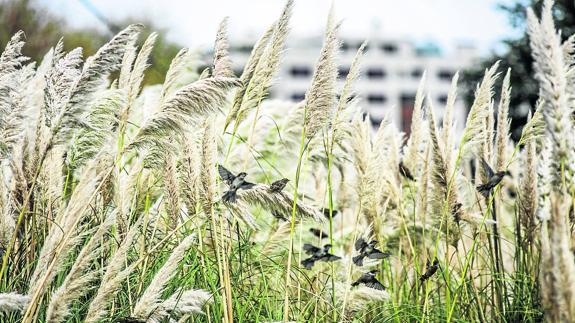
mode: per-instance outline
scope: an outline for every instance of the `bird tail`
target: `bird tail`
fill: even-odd
[[[488,198],[491,190],[491,187],[487,184],[477,185],[477,189],[484,197]]]
[[[235,203],[236,201],[236,194],[235,192],[230,190],[231,191],[226,191],[222,197],[222,200],[229,203]]]
[[[359,266],[363,266],[363,255],[359,254],[361,255],[355,256],[353,257],[352,260],[355,265]]]

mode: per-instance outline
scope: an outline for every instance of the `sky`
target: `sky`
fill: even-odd
[[[508,3],[512,0],[296,0],[292,18],[292,37],[315,35],[321,35],[330,6],[334,2],[336,18],[343,21],[341,34],[367,38],[375,30],[384,35],[395,38],[403,38],[415,41],[432,41],[438,43],[444,50],[449,51],[459,43],[474,44],[483,55],[501,48],[500,40],[519,33],[510,27],[506,15],[496,9],[497,3]],[[105,30],[102,24],[86,7],[92,7],[110,20],[115,21],[127,18],[152,20],[158,27],[166,29],[168,38],[186,47],[204,47],[211,46],[219,23],[223,17],[229,16],[229,26],[230,38],[257,38],[279,15],[286,0],[39,0],[38,2],[51,12],[66,19],[72,27],[93,27]]]

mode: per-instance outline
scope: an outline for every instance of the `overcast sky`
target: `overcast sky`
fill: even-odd
[[[451,49],[458,43],[472,43],[484,53],[497,48],[498,41],[511,35],[516,35],[517,31],[512,30],[504,14],[496,9],[497,3],[509,3],[511,0],[334,0],[337,19],[343,20],[342,34],[368,38],[371,29],[378,28],[381,33],[394,37],[403,37],[417,41],[434,41],[447,50]],[[193,47],[211,45],[219,22],[225,15],[230,17],[229,29],[231,37],[243,37],[247,35],[258,35],[277,18],[286,0],[39,0],[40,3],[55,14],[64,17],[72,26],[104,28],[87,7],[92,6],[103,15],[113,21],[130,17],[134,19],[145,18],[154,21],[159,27],[168,29],[168,37],[184,46]],[[292,19],[292,37],[299,35],[319,35],[324,27],[331,0],[296,0]]]

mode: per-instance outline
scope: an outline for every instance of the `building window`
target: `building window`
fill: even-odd
[[[361,43],[355,43],[351,42],[343,41],[340,47],[341,51],[355,51],[359,49],[361,45]]]
[[[367,70],[367,75],[369,79],[381,79],[385,77],[386,75],[385,69],[376,67],[372,67]]]
[[[423,75],[423,69],[419,68],[416,68],[411,71],[411,77],[416,79],[420,79]]]
[[[349,43],[345,42],[342,42],[340,47],[341,51],[347,51],[351,48],[350,47]]]
[[[453,71],[445,69],[442,69],[438,71],[437,76],[440,80],[447,81],[451,81],[451,80],[455,73]]]
[[[381,45],[381,50],[386,53],[390,54],[394,54],[398,52],[399,49],[397,45],[390,43],[385,43]]]
[[[295,102],[299,102],[305,99],[305,93],[301,92],[296,92],[298,93],[293,93],[291,96],[291,100]]]
[[[346,79],[350,71],[350,68],[348,67],[340,67],[338,71],[338,78],[341,79]]]
[[[401,119],[402,131],[408,136],[410,135],[411,127],[411,121],[414,107],[415,99],[415,94],[407,94],[403,93],[400,98],[401,112]]]
[[[364,121],[368,118],[371,118],[367,112],[363,111],[362,113],[362,117],[361,120]]]
[[[250,45],[242,45],[234,47],[230,50],[233,52],[238,52],[242,53],[247,54],[251,53],[253,47]]]
[[[303,66],[292,66],[290,70],[290,75],[295,78],[305,78],[310,76],[311,74],[311,70],[309,67]]]
[[[367,97],[368,102],[371,104],[384,104],[387,100],[387,98],[382,94],[369,94]]]
[[[448,99],[448,95],[444,94],[440,95],[439,95],[437,100],[440,104],[444,105],[446,104]]]

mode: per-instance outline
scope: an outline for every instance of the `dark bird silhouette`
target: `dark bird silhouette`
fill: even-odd
[[[390,254],[386,252],[383,252],[375,247],[378,241],[373,240],[368,243],[362,238],[359,238],[355,243],[355,248],[359,253],[359,255],[353,257],[352,260],[355,265],[359,266],[363,266],[363,261],[366,256],[370,259],[382,259],[386,258],[390,256]]]
[[[286,221],[287,223],[288,219],[286,217],[277,211],[272,211],[272,215],[277,219],[279,220]]]
[[[439,267],[439,262],[437,258],[435,258],[433,262],[433,264],[431,264],[429,260],[427,260],[426,267],[426,271],[421,275],[420,280],[422,282],[423,282],[428,279],[435,274]]]
[[[329,208],[326,208],[322,209],[322,211],[325,217],[328,219],[330,218],[330,212]],[[336,210],[332,210],[332,218],[335,218],[336,216],[339,212]]]
[[[144,323],[147,321],[140,319],[131,317],[127,316],[128,317],[122,317],[118,318],[115,322],[120,323]]]
[[[289,179],[285,178],[278,180],[270,184],[269,191],[273,193],[281,192],[285,187],[289,181]]]
[[[221,165],[218,165],[218,170],[219,174],[222,179],[228,186],[229,190],[225,192],[222,198],[225,202],[234,203],[236,200],[236,193],[238,189],[244,189],[244,190],[252,188],[255,184],[245,181],[245,177],[246,177],[248,173],[242,172],[237,175],[235,175]]]
[[[313,257],[307,258],[301,261],[302,267],[303,265],[305,269],[310,270],[312,269],[314,265],[317,260],[315,256],[311,256]]]
[[[329,235],[321,230],[316,228],[310,228],[309,231],[317,237],[322,239],[326,238],[329,238]]]
[[[404,165],[402,161],[400,161],[399,166],[399,171],[401,175],[408,179],[412,181],[415,180],[412,174],[408,168]]]
[[[363,284],[368,287],[371,288],[378,290],[384,290],[386,289],[375,277],[378,271],[379,270],[373,270],[363,274],[359,279],[352,283],[352,286],[358,286],[359,284]]]
[[[303,246],[303,250],[304,250],[306,254],[311,255],[323,256],[324,254],[328,253],[332,246],[331,244],[327,244],[322,247],[324,248],[320,248],[306,242]]]
[[[498,185],[505,176],[511,176],[510,171],[501,171],[495,172],[486,161],[482,157],[481,163],[486,175],[488,179],[486,183],[477,186],[477,190],[485,197],[488,198],[493,188]]]
[[[460,221],[463,213],[463,205],[460,203],[455,203],[451,208],[451,214],[453,215],[455,223],[458,224],[459,224]]]
[[[307,243],[302,247],[306,254],[311,255],[311,257],[304,259],[301,263],[305,268],[309,270],[312,268],[316,261],[332,262],[341,259],[341,257],[328,253],[332,246],[329,244],[324,245],[323,248],[320,248]]]

